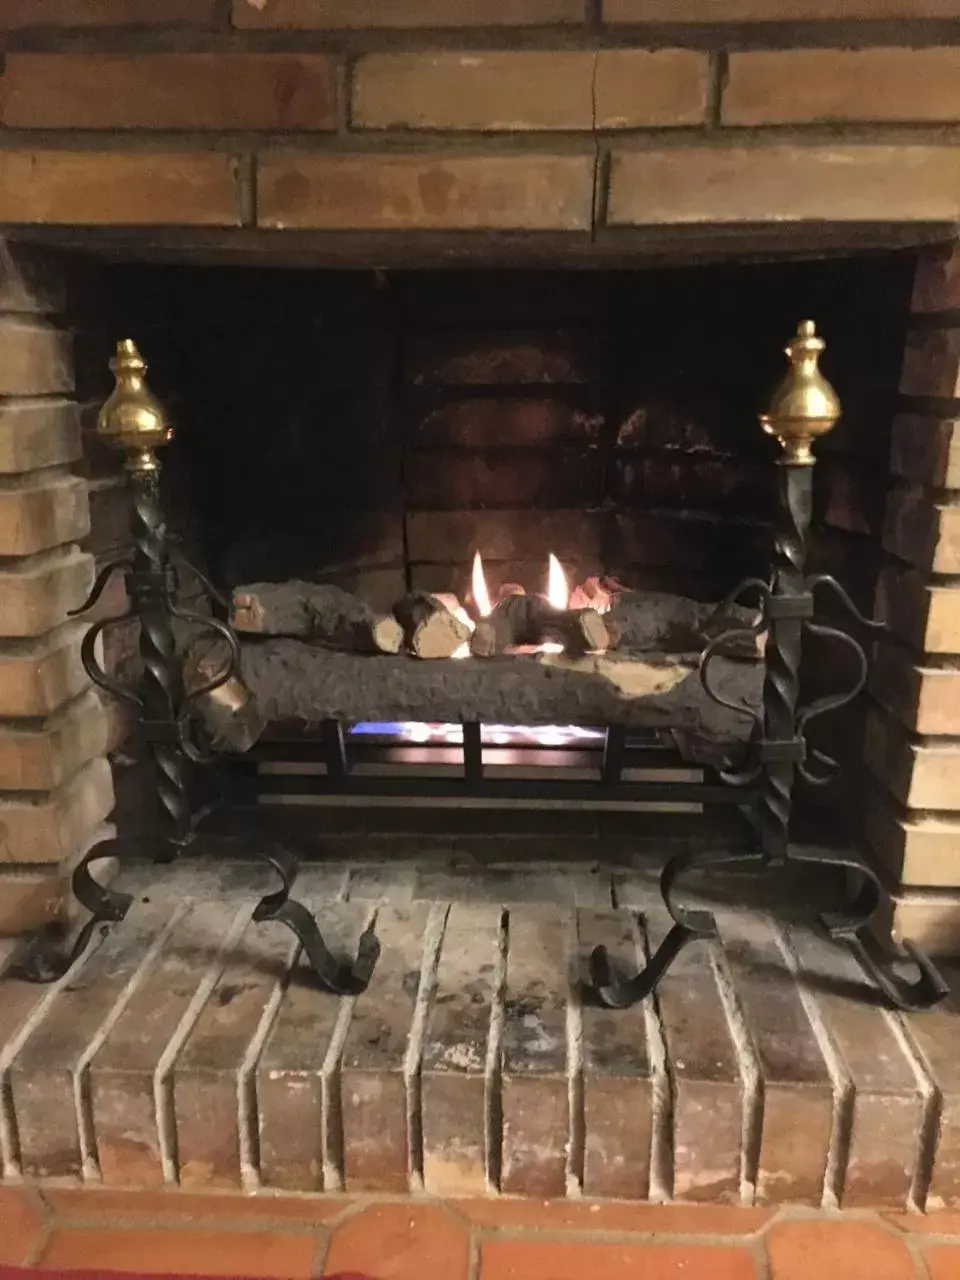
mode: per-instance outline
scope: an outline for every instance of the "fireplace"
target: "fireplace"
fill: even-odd
[[[158,803],[140,814],[141,838],[161,859],[205,841],[190,764],[227,755],[219,770],[228,810],[315,809],[335,803],[542,808],[577,807],[701,814],[704,850],[667,859],[661,886],[675,926],[644,971],[624,978],[598,945],[592,958],[595,994],[615,1008],[645,997],[688,942],[716,934],[712,916],[680,907],[674,882],[691,869],[798,865],[846,876],[860,886],[828,924],[897,1008],[925,1007],[944,996],[942,980],[918,951],[919,976],[909,983],[887,967],[871,927],[883,885],[868,861],[842,854],[795,856],[789,846],[797,785],[828,786],[843,764],[806,735],[814,720],[852,704],[867,682],[866,636],[885,628],[858,609],[872,584],[806,568],[814,501],[812,444],[837,426],[842,407],[818,366],[825,345],[812,320],[802,320],[786,348],[789,366],[756,430],[746,409],[758,363],[740,360],[781,311],[818,305],[845,335],[834,358],[860,394],[825,470],[824,513],[855,472],[846,451],[889,416],[896,389],[889,358],[902,346],[915,262],[904,254],[823,262],[605,272],[367,273],[126,266],[99,269],[92,297],[110,322],[157,333],[162,386],[185,406],[177,433],[147,384],[138,344],[123,338],[109,364],[117,384],[96,415],[95,442],[120,447],[128,476],[133,559],[107,561],[80,612],[96,608],[115,577],[123,575],[130,608],[95,620],[82,645],[83,668],[101,691],[136,709]],[[259,839],[248,845],[281,875],[282,889],[263,898],[256,918],[284,920],[299,937],[321,982],[339,995],[365,990],[379,951],[367,930],[355,965],[334,959],[307,911],[291,900],[296,846]],[[100,921],[123,918],[124,901],[90,879],[89,865],[127,851],[126,837],[97,845],[77,867],[73,887],[93,917],[62,962],[40,951],[23,962],[24,973],[47,978],[75,959]],[[137,633],[125,669],[97,649],[116,630]],[[709,810],[728,811],[747,823],[738,840],[712,828]],[[168,487],[156,452],[176,438]],[[804,683],[803,650],[818,674]]]
[[[23,972],[56,985],[27,989],[6,966],[0,990],[0,1152],[5,1176],[285,1189],[414,1189],[913,1205],[955,1201],[951,1011],[914,1012],[944,991],[924,960],[924,992],[891,975],[877,938],[955,954],[959,932],[956,473],[958,383],[955,17],[941,1],[862,0],[839,20],[818,5],[772,0],[762,21],[743,3],[499,0],[483,12],[448,0],[345,6],[336,0],[39,2],[4,6],[0,141],[0,786],[5,834],[0,926],[27,935],[55,920],[73,930],[62,950],[17,950]],[[792,440],[759,429],[790,345],[795,373],[817,341],[844,413],[804,470]],[[121,380],[146,376],[176,434],[160,449],[161,491],[142,450],[127,475],[97,429],[116,357]],[[167,822],[160,862],[199,828],[239,856],[255,842],[266,869],[231,860],[113,869],[106,859]],[[872,1007],[852,958],[776,914],[800,903],[853,910],[827,923],[882,986],[887,1009]],[[137,541],[140,559],[80,615],[95,578]],[[396,872],[399,850],[453,850],[443,868]],[[185,716],[169,714],[180,678],[213,683]],[[800,726],[795,710],[845,690],[857,696]],[[774,874],[763,899],[724,860]],[[322,1062],[297,1037],[305,1009],[321,1032]],[[180,783],[212,742],[214,758],[189,796]],[[774,908],[775,921],[725,912],[745,898]],[[892,1096],[901,1104],[891,1128],[863,1120]],[[145,678],[158,682],[139,708],[121,697]],[[471,871],[486,885],[482,904],[469,901]],[[839,778],[811,786],[828,756]],[[668,915],[651,886],[664,869]]]
[[[830,334],[829,372],[853,390],[841,424],[817,472],[815,568],[833,569],[847,543],[876,531],[878,499],[859,462],[886,452],[912,281],[910,254],[815,262],[597,271],[345,272],[135,265],[101,269],[91,294],[101,301],[83,358],[94,379],[102,375],[115,327],[152,342],[150,381],[177,421],[175,441],[165,453],[165,501],[199,565],[235,600],[231,620],[242,634],[301,638],[306,630],[331,649],[324,718],[316,705],[307,719],[344,720],[355,787],[364,771],[400,764],[394,738],[421,744],[407,759],[449,771],[461,719],[479,721],[493,768],[534,761],[524,746],[538,745],[547,770],[564,760],[599,777],[606,725],[632,735],[636,770],[663,741],[652,716],[629,717],[630,699],[647,687],[668,694],[687,665],[638,666],[622,660],[630,651],[697,653],[718,629],[710,611],[744,577],[766,574],[777,497],[776,445],[756,428],[762,391],[777,381],[780,345],[767,341],[772,327],[791,333],[797,314],[818,314]],[[719,765],[739,752],[749,720],[713,706],[695,681],[686,680],[662,716],[681,758],[663,760],[667,796],[678,766]],[[291,744],[300,774],[269,734],[258,745],[261,797],[318,802],[324,786],[324,753],[311,765],[309,744]],[[762,643],[750,639],[724,675],[744,708],[759,705]],[[304,721],[289,681],[283,691],[264,668],[260,698],[275,704],[270,721]],[[867,552],[841,578],[861,606],[870,607],[877,565]],[[395,617],[432,599],[444,604],[403,638]],[[358,654],[401,647],[426,662],[364,664]],[[528,625],[553,575],[553,606],[575,608]],[[523,720],[541,727],[541,743],[505,740]],[[498,660],[445,669],[435,662],[472,653]],[[520,664],[503,659],[517,644],[547,650]],[[351,637],[324,631],[318,601]],[[343,621],[343,601],[327,584],[348,592],[356,617]],[[859,752],[857,716],[846,734],[848,755]]]

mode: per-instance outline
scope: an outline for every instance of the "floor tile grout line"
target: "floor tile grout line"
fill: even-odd
[[[480,1280],[482,1261],[482,1245],[484,1236],[482,1231],[475,1227],[469,1231],[469,1259],[468,1263],[467,1280]]]

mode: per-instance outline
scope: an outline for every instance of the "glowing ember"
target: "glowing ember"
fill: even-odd
[[[471,583],[473,601],[479,617],[486,617],[492,612],[492,605],[485,578],[482,559],[478,550],[474,555]]]
[[[548,563],[548,572],[546,596],[551,607],[558,610],[565,610],[568,606],[570,592],[565,573],[561,564],[554,554],[550,553]]]
[[[569,599],[568,607],[574,609],[591,608],[602,615],[611,609],[617,598],[625,589],[616,579],[590,576],[574,588]]]

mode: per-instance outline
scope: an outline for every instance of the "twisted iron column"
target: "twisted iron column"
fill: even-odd
[[[143,669],[137,693],[142,731],[157,771],[158,835],[170,841],[173,848],[190,836],[192,812],[188,779],[188,763],[181,746],[178,725],[184,699],[182,665],[178,658],[172,620],[172,598],[176,592],[168,548],[168,535],[160,498],[160,465],[155,448],[171,440],[173,431],[145,382],[146,364],[130,339],[119,342],[116,355],[110,363],[117,385],[100,412],[98,427],[100,436],[123,447],[131,497],[134,552],[126,577],[132,613],[140,623],[139,648]]]

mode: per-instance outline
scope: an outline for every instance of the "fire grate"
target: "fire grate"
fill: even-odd
[[[625,972],[600,945],[591,955],[592,997],[611,1008],[625,1008],[648,996],[682,950],[693,940],[719,936],[712,913],[683,907],[678,887],[687,871],[738,866],[771,873],[802,861],[831,865],[846,872],[853,893],[821,921],[832,939],[845,944],[890,1006],[909,1009],[929,1007],[947,995],[947,986],[928,958],[910,943],[898,954],[886,954],[869,925],[884,892],[874,871],[855,855],[802,855],[790,845],[790,824],[796,780],[821,785],[836,776],[836,762],[806,743],[810,722],[849,703],[864,688],[868,665],[863,645],[853,634],[817,621],[817,606],[827,596],[860,631],[882,637],[885,628],[861,615],[838,582],[828,575],[808,575],[805,569],[812,500],[812,444],[839,420],[841,405],[817,367],[824,345],[811,321],[803,321],[787,349],[790,367],[760,425],[780,442],[779,506],[769,578],[745,578],[719,609],[760,599],[756,623],[721,632],[700,655],[699,680],[713,703],[742,714],[712,683],[711,672],[731,641],[766,634],[762,707],[754,712],[744,761],[735,767],[705,769],[700,779],[666,781],[637,774],[670,761],[669,744],[635,742],[623,725],[607,725],[601,737],[557,744],[488,742],[494,727],[464,718],[459,743],[396,745],[327,718],[314,742],[275,741],[231,762],[225,772],[227,801],[248,804],[269,797],[384,799],[415,795],[432,802],[733,805],[751,823],[751,847],[686,851],[669,859],[662,873],[661,892],[674,926],[642,971]],[[18,961],[21,974],[39,982],[62,976],[98,930],[123,919],[132,899],[98,884],[89,868],[101,859],[151,856],[166,863],[187,848],[215,855],[215,840],[201,829],[194,766],[214,759],[196,713],[200,700],[214,693],[243,702],[240,643],[226,623],[179,607],[176,565],[160,503],[156,451],[172,433],[144,381],[145,365],[132,341],[126,340],[112,363],[118,386],[101,413],[100,433],[125,451],[132,495],[135,550],[133,561],[106,566],[82,612],[97,601],[113,572],[124,571],[132,616],[140,621],[143,676],[135,692],[120,685],[100,667],[97,642],[102,631],[119,618],[93,624],[83,644],[83,663],[95,684],[136,707],[143,736],[157,768],[157,834],[140,841],[116,840],[101,843],[77,866],[72,890],[92,915],[69,952],[51,950],[48,938],[36,939]],[[332,956],[308,910],[291,896],[298,862],[290,848],[253,837],[243,842],[243,853],[266,861],[279,878],[279,887],[260,901],[253,919],[282,921],[296,934],[321,986],[346,995],[365,989],[380,954],[372,929],[362,937],[355,960]],[[857,672],[846,688],[801,707],[799,669],[805,635],[839,644],[853,657]],[[226,645],[228,661],[188,692],[174,629],[177,622],[205,629]],[[227,606],[215,588],[194,570],[215,604]],[[905,978],[901,962],[911,962],[916,973]]]

